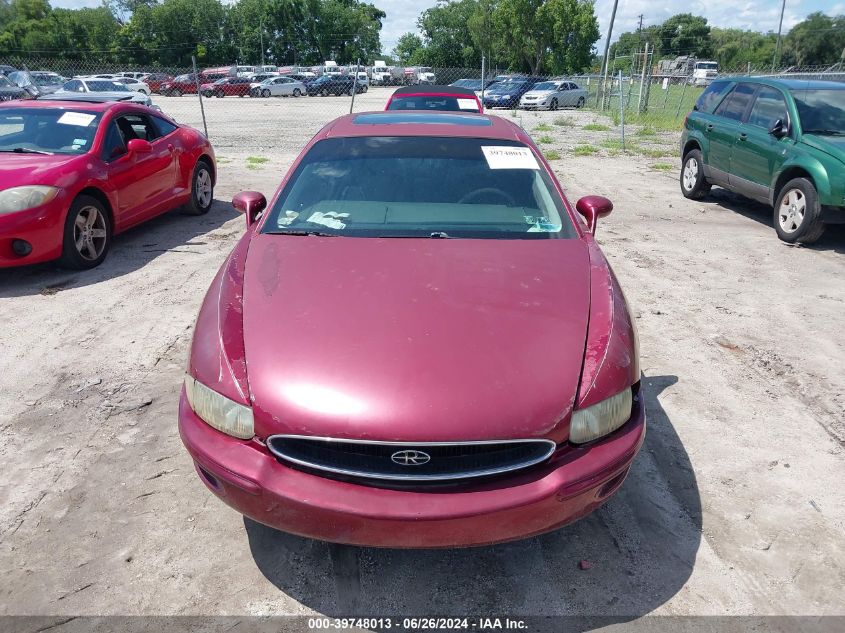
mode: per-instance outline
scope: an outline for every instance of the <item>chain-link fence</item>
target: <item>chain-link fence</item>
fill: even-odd
[[[612,60],[606,77],[594,74],[560,77],[530,77],[489,68],[482,87],[482,69],[378,66],[255,67],[175,68],[122,66],[90,60],[38,59],[0,59],[0,65],[26,70],[41,92],[101,90],[118,82],[137,99],[146,100],[178,121],[205,130],[217,149],[252,151],[266,149],[295,154],[322,126],[344,113],[382,110],[397,86],[418,84],[457,85],[476,91],[487,111],[511,117],[536,136],[543,131],[546,139],[573,127],[576,118],[581,129],[594,133],[594,143],[606,151],[639,154],[655,158],[676,153],[676,142],[684,118],[707,85],[719,76],[750,75],[845,81],[845,68],[837,66],[825,68],[741,68],[721,69],[713,62],[655,60],[648,51]],[[577,117],[560,116],[555,110],[578,110]],[[7,69],[5,74],[14,82],[20,82],[20,76]],[[564,143],[560,148],[564,152],[574,149]]]

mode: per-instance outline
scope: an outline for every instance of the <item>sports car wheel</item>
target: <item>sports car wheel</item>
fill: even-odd
[[[103,204],[98,200],[90,196],[80,195],[74,201],[69,211],[65,224],[62,254],[60,262],[63,267],[81,270],[93,268],[99,265],[105,259],[111,243],[112,231],[110,217]]]
[[[210,210],[213,200],[213,188],[214,184],[210,166],[204,159],[200,159],[197,163],[194,170],[192,178],[192,190],[191,199],[184,209],[187,214],[194,215],[201,215],[205,214]]]

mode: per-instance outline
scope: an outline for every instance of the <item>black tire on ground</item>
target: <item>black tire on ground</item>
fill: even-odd
[[[549,109],[555,112],[558,108],[558,102],[556,98],[553,98],[551,102],[550,103]]]
[[[329,93],[328,89],[324,88],[321,92],[321,96],[325,97],[329,95]]]
[[[261,94],[261,96],[265,98],[269,98],[271,95],[271,94],[270,90],[265,88],[266,89],[262,89]]]
[[[182,91],[178,89],[174,89],[169,92],[170,96],[177,97],[181,97],[182,95]]]
[[[225,93],[221,90],[218,90],[215,94],[216,97],[219,98],[223,98],[225,97]]]
[[[818,240],[824,232],[825,226],[821,219],[821,207],[816,189],[811,181],[805,178],[795,178],[786,183],[780,190],[775,203],[773,215],[773,224],[779,238],[784,242],[809,244]]]
[[[302,94],[301,90],[299,88],[295,88],[293,91],[293,96],[296,97],[300,97]]]
[[[686,198],[698,200],[708,194],[711,188],[711,184],[706,181],[703,170],[703,160],[701,152],[697,149],[692,149],[683,158],[679,181],[682,193]]]
[[[582,95],[582,97],[579,97],[576,107],[578,108],[582,108],[585,104],[585,99]]]
[[[81,270],[90,269],[100,265],[107,255],[111,244],[112,234],[111,218],[104,205],[96,198],[81,194],[72,203],[65,222],[60,265],[66,268]]]
[[[361,89],[362,94],[363,93],[366,93],[368,91],[368,87],[367,85],[363,85]]]
[[[191,187],[191,197],[188,203],[184,206],[183,211],[189,215],[204,215],[210,210],[213,202],[213,192],[214,182],[211,168],[209,164],[206,160],[201,158],[197,163],[192,174]],[[201,190],[204,182],[211,188],[207,196],[204,196]]]

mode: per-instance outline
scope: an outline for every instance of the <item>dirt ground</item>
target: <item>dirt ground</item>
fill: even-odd
[[[551,128],[545,148],[561,153],[553,163],[572,200],[590,192],[609,196],[617,208],[598,228],[598,237],[631,302],[639,329],[649,427],[646,443],[621,491],[596,514],[555,533],[510,544],[469,550],[405,551],[339,547],[279,533],[246,520],[216,499],[197,478],[176,431],[176,406],[194,319],[207,285],[245,227],[227,202],[238,189],[258,189],[270,195],[295,152],[326,117],[306,98],[290,105],[301,125],[288,141],[240,149],[236,125],[219,140],[220,170],[214,209],[201,219],[172,213],[117,238],[107,262],[94,272],[70,273],[49,265],[0,272],[0,575],[0,615],[211,614],[567,614],[637,616],[648,614],[845,614],[845,488],[845,355],[841,325],[845,302],[845,230],[831,230],[813,248],[784,246],[771,228],[771,211],[720,190],[701,203],[680,197],[672,135],[647,142],[668,147],[666,158],[625,155],[602,145],[612,134],[581,129],[596,117],[584,111],[521,116],[529,132],[545,121]],[[210,103],[216,121],[233,102],[247,121],[253,108],[287,107],[292,102],[228,100]],[[585,143],[599,147],[596,153],[575,156],[572,149]]]

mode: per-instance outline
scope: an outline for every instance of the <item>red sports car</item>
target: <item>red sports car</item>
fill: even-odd
[[[212,82],[202,84],[201,89],[202,95],[208,98],[213,96],[220,98],[227,96],[237,96],[241,97],[250,95],[251,83],[251,79],[244,77],[225,77]]]
[[[352,114],[330,123],[304,148],[268,206],[260,192],[239,193],[232,203],[246,214],[247,230],[213,281],[198,316],[179,412],[180,433],[204,484],[230,506],[260,522],[282,530],[327,541],[386,547],[446,547],[479,545],[526,537],[558,528],[592,512],[620,488],[644,439],[645,423],[635,329],[620,286],[593,237],[597,220],[613,208],[605,197],[583,197],[573,209],[540,152],[521,128],[501,118],[475,114],[383,112]]]
[[[413,85],[400,88],[393,92],[386,105],[385,110],[443,111],[483,112],[483,107],[474,91],[466,88],[451,86],[423,85]]]
[[[60,259],[66,268],[87,269],[98,265],[106,258],[113,235],[179,206],[194,214],[205,214],[211,207],[216,173],[214,152],[207,138],[195,129],[179,125],[161,112],[138,104],[98,100],[95,95],[88,100],[39,100],[0,104],[0,268]]]

